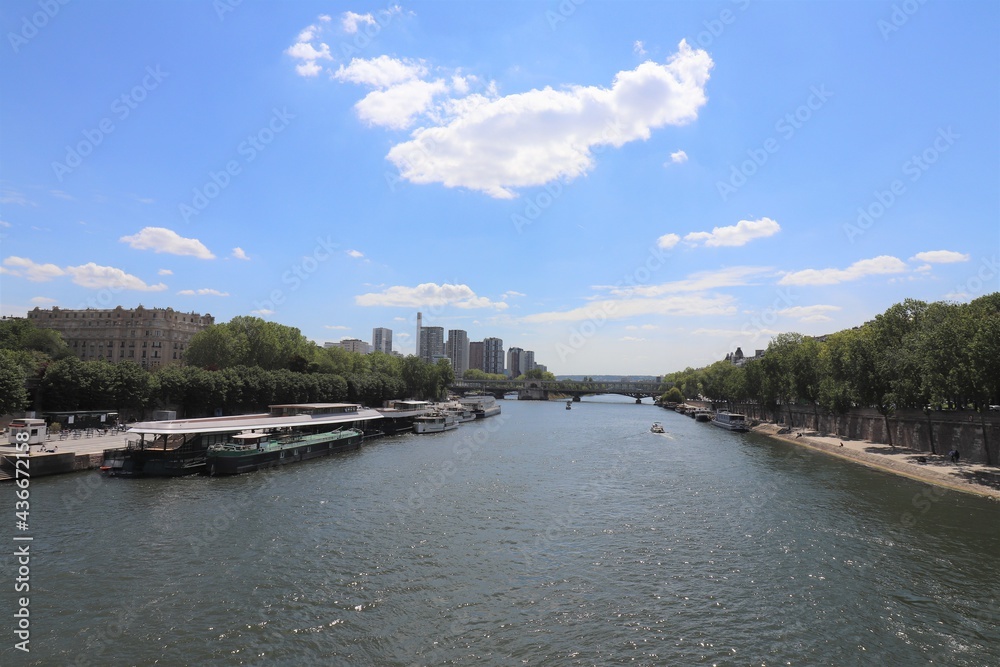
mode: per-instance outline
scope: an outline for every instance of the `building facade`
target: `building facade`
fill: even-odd
[[[469,348],[470,346],[467,332],[463,330],[449,330],[446,345],[446,354],[451,361],[452,367],[456,377],[461,378],[469,367]]]
[[[338,342],[330,342],[324,343],[324,348],[341,348],[348,351],[363,354],[367,354],[371,352],[371,346],[366,342],[359,339],[343,339]]]
[[[483,340],[483,370],[488,373],[499,374],[504,374],[505,364],[505,359],[502,339],[490,337]]]
[[[469,343],[469,359],[468,368],[471,369],[484,370],[484,343],[481,341],[475,341]]]
[[[381,352],[388,354],[392,354],[392,330],[385,328],[374,328],[372,335],[372,350],[376,352]]]
[[[534,351],[529,350],[525,350],[523,354],[524,360],[524,373],[536,369],[535,356]]]
[[[524,372],[523,366],[524,356],[523,357],[524,349],[512,346],[507,352],[506,373],[510,378],[516,378]]]
[[[420,338],[419,357],[423,360],[429,363],[433,363],[435,358],[446,357],[445,348],[444,329],[441,327],[422,327],[420,330]]]
[[[138,307],[134,309],[125,309],[119,306],[114,309],[65,310],[58,307],[47,309],[35,308],[26,315],[37,327],[57,330],[71,350],[83,361],[103,360],[111,362],[132,361],[149,371],[162,365],[183,363],[183,355],[193,336],[214,324],[214,318],[210,315],[177,312],[170,308],[163,309]]]

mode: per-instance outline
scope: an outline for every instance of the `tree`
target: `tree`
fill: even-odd
[[[23,410],[28,406],[29,398],[25,386],[26,376],[20,364],[8,354],[6,350],[0,350],[0,414],[9,414]]]
[[[680,390],[676,387],[671,387],[668,391],[663,394],[661,398],[661,402],[682,403],[685,399]]]

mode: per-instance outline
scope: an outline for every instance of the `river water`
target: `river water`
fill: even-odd
[[[1000,665],[1000,503],[920,484],[758,436],[735,434],[629,399],[598,397],[575,404],[502,401],[503,414],[442,434],[372,440],[359,451],[285,468],[228,478],[105,479],[95,471],[34,480],[31,486],[30,654],[13,650],[15,560],[5,556],[3,665],[925,665]],[[649,433],[653,420],[663,421],[667,435]],[[0,488],[13,513],[13,485]]]

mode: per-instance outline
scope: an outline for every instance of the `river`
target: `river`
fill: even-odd
[[[4,618],[8,618],[0,665],[837,665],[1000,665],[1000,580],[994,571],[1000,548],[1000,503],[922,484],[752,434],[734,434],[631,399],[598,396],[575,404],[502,401],[503,414],[442,434],[370,440],[361,450],[286,468],[225,478],[122,480],[88,472],[31,481],[30,654],[14,650],[15,560],[5,548]],[[1,491],[13,514],[13,484]],[[651,434],[652,421],[661,421],[669,433]]]

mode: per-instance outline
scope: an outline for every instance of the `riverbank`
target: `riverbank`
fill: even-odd
[[[976,494],[1000,501],[1000,467],[975,463],[951,462],[946,454],[933,454],[903,447],[895,447],[885,444],[824,434],[804,429],[787,429],[774,424],[765,423],[750,429],[754,432],[799,446],[803,446],[887,472],[963,492]]]

